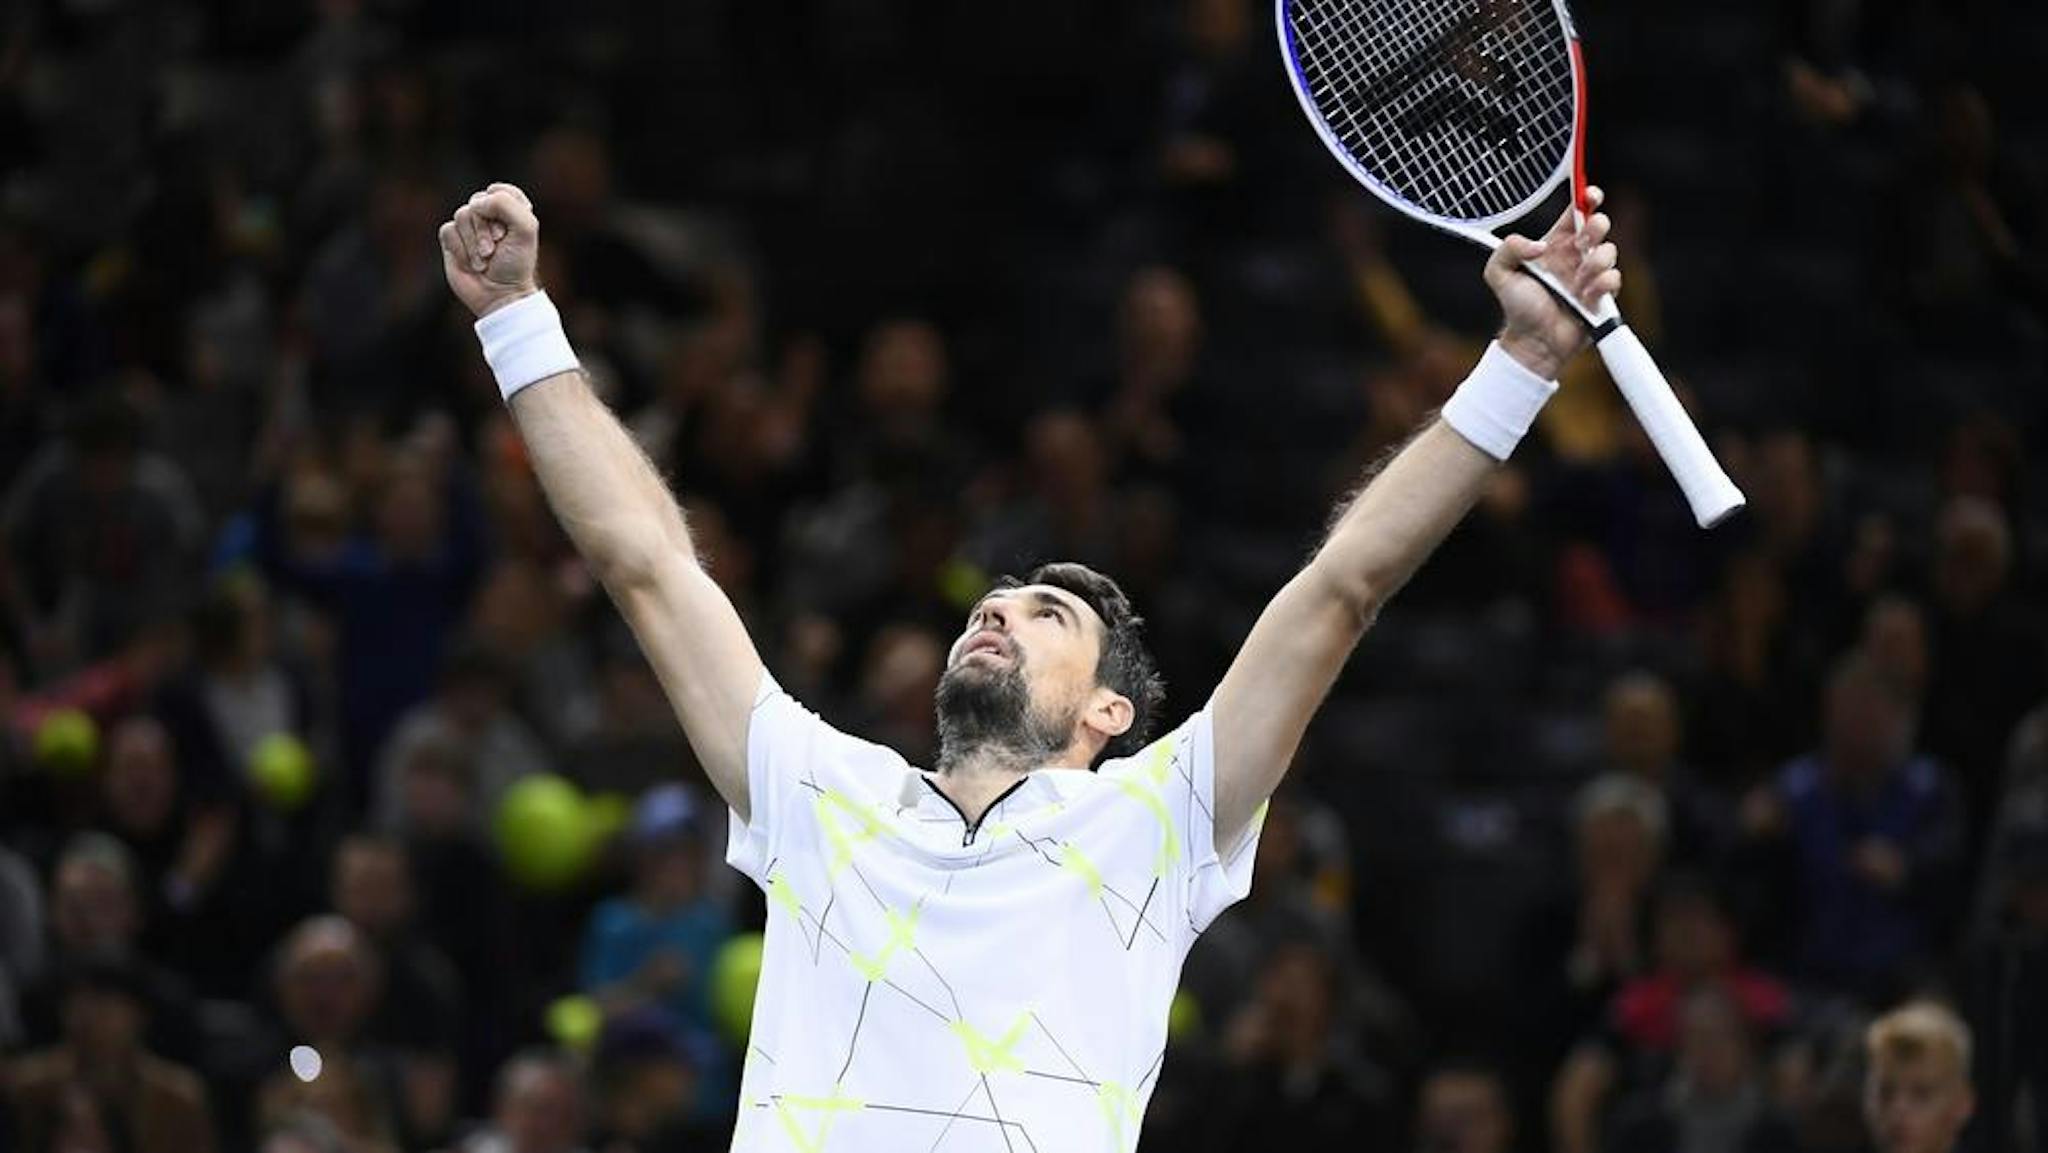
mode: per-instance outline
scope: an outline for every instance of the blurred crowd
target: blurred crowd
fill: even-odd
[[[543,220],[543,276],[595,381],[683,495],[696,538],[783,685],[835,723],[929,763],[934,685],[963,610],[994,575],[1060,557],[1115,574],[1145,614],[1178,712],[1198,707],[1257,612],[1311,548],[1333,501],[1455,387],[1494,323],[1473,250],[1391,216],[1342,175],[1298,116],[1259,0],[21,0],[0,10],[0,1151],[161,1153],[674,1153],[726,1147],[745,1019],[728,970],[763,913],[722,862],[725,822],[646,664],[555,526],[439,266],[435,226],[483,182],[520,181]],[[1632,316],[1751,501],[1738,521],[1702,534],[1590,356],[1469,521],[1375,628],[1324,711],[1266,825],[1253,893],[1192,954],[1145,1140],[1161,1149],[1848,1153],[1873,1147],[1859,1103],[1865,1022],[1912,995],[1952,1004],[1975,1032],[1973,1151],[2048,1150],[2048,317],[2048,11],[2005,0],[1586,1],[1593,175],[1608,187]]]

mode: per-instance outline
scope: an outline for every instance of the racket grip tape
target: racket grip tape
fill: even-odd
[[[1744,496],[1726,474],[1645,347],[1627,324],[1619,325],[1600,338],[1596,346],[1615,383],[1685,495],[1701,528],[1711,528],[1745,505]]]

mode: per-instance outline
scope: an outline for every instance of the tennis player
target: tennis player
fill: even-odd
[[[731,809],[729,860],[767,893],[766,951],[742,1081],[735,1150],[850,1151],[967,1150],[1050,1153],[1132,1150],[1164,1057],[1168,1014],[1183,960],[1198,933],[1248,890],[1263,804],[1281,780],[1311,717],[1376,614],[1475,503],[1552,393],[1562,365],[1588,343],[1581,322],[1517,267],[1538,259],[1590,301],[1620,287],[1606,216],[1596,213],[1575,233],[1568,213],[1541,243],[1511,236],[1483,273],[1506,316],[1499,336],[1445,406],[1341,508],[1322,547],[1267,607],[1204,708],[1148,744],[1163,693],[1133,608],[1113,579],[1076,564],[1053,564],[996,586],[968,612],[937,689],[938,763],[929,770],[827,725],[776,685],[727,599],[704,570],[677,500],[581,374],[555,307],[535,281],[540,225],[521,190],[496,183],[469,199],[440,230],[447,280],[466,306],[555,513],[636,634],[710,779]]]

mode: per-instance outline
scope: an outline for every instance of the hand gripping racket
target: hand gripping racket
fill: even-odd
[[[1494,250],[1501,243],[1493,230],[1536,209],[1569,175],[1576,212],[1589,212],[1584,168],[1586,89],[1580,44],[1565,0],[1276,0],[1281,50],[1300,103],[1326,146],[1354,178],[1385,202],[1416,220]],[[1686,496],[1699,525],[1710,528],[1743,506],[1744,498],[1725,473],[1642,343],[1624,322],[1612,298],[1605,295],[1590,309],[1547,270],[1530,263],[1522,267],[1586,321],[1610,374]]]

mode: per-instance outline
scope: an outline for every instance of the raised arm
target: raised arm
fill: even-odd
[[[1619,289],[1613,245],[1605,242],[1608,219],[1596,213],[1576,232],[1568,211],[1540,243],[1511,236],[1486,265],[1485,279],[1503,305],[1504,325],[1499,339],[1441,415],[1434,417],[1341,508],[1321,549],[1265,609],[1221,682],[1212,701],[1215,749],[1216,833],[1219,850],[1228,851],[1282,779],[1309,721],[1376,614],[1468,512],[1551,391],[1562,365],[1587,343],[1582,324],[1532,278],[1514,271],[1525,261],[1539,261],[1591,300]]]
[[[539,221],[524,193],[509,184],[495,184],[474,196],[440,230],[446,276],[454,292],[479,318],[478,328],[541,485],[566,532],[629,623],[714,787],[743,819],[749,816],[746,740],[749,715],[762,677],[763,665],[735,609],[698,562],[683,513],[657,471],[575,366],[552,310],[535,281]]]

